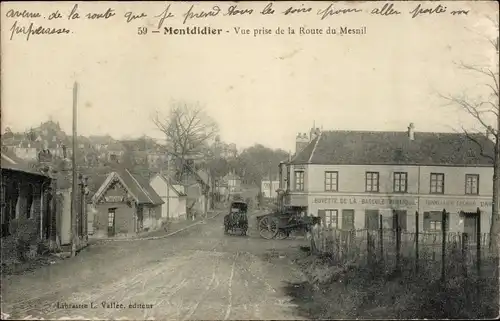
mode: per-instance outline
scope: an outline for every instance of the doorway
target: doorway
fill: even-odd
[[[379,228],[379,210],[365,210],[365,228],[369,230],[378,230]]]
[[[397,229],[398,226],[401,231],[405,231],[407,228],[407,211],[405,210],[393,210],[393,229]]]
[[[464,233],[467,233],[468,239],[476,240],[477,224],[477,217],[472,215],[466,215],[464,219]]]
[[[108,237],[113,237],[115,234],[115,218],[116,208],[109,208],[108,211]]]

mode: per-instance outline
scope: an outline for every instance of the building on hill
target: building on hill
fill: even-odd
[[[444,208],[448,213],[448,224],[445,228],[451,231],[463,231],[474,234],[476,218],[471,212],[481,211],[481,231],[489,231],[492,207],[492,186],[493,164],[490,158],[483,156],[479,143],[487,154],[493,155],[494,144],[482,135],[467,136],[459,133],[440,133],[416,132],[412,123],[406,132],[342,131],[329,131],[321,132],[289,161],[281,164],[280,185],[283,205],[303,207],[310,214],[322,217],[325,224],[342,229],[377,229],[381,214],[384,227],[394,228],[397,221],[402,229],[412,231],[416,229],[415,214],[418,210],[420,231],[441,231],[441,214]]]

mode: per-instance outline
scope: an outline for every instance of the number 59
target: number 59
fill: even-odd
[[[139,27],[138,30],[138,35],[143,35],[147,34],[147,27]]]

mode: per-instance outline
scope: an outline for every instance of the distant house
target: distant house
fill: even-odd
[[[280,182],[278,179],[274,179],[270,181],[269,178],[267,178],[262,180],[261,185],[261,192],[263,193],[263,197],[268,198],[276,198],[277,196],[277,190],[278,190],[280,186]]]
[[[199,215],[206,213],[210,205],[209,202],[210,184],[208,176],[204,171],[196,171],[189,166],[189,172],[185,176],[183,180],[183,184],[187,195],[187,210],[188,218],[190,214],[194,216]]]
[[[233,194],[239,192],[240,192],[241,186],[241,178],[237,175],[233,172],[228,173],[224,178],[225,182],[227,182],[227,186],[229,191],[229,194]]]
[[[175,182],[164,174],[160,173],[153,177],[150,183],[151,186],[164,202],[162,206],[162,220],[171,220],[186,219],[186,208],[187,196],[184,191],[184,187],[179,183]]]
[[[139,176],[133,174],[127,169],[116,168],[111,172],[92,198],[92,202],[94,206],[95,210],[93,221],[94,235],[98,237],[106,236],[110,237],[122,235],[127,236],[161,227],[162,209],[163,201],[150,185]]]

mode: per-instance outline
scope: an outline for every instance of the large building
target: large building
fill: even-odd
[[[402,229],[412,231],[416,229],[416,211],[419,215],[419,231],[441,231],[441,214],[444,208],[448,214],[447,230],[472,233],[475,229],[475,216],[468,213],[481,209],[481,231],[489,232],[492,207],[492,191],[493,163],[489,155],[493,155],[493,143],[482,134],[468,135],[457,133],[439,133],[415,132],[413,124],[409,124],[408,131],[393,132],[345,131],[331,131],[319,132],[306,146],[302,147],[303,136],[298,137],[301,148],[290,161],[280,165],[280,189],[283,193],[282,204],[301,207],[310,214],[321,217],[326,225],[343,229],[379,228],[381,214],[383,227],[393,229],[396,216]]]

